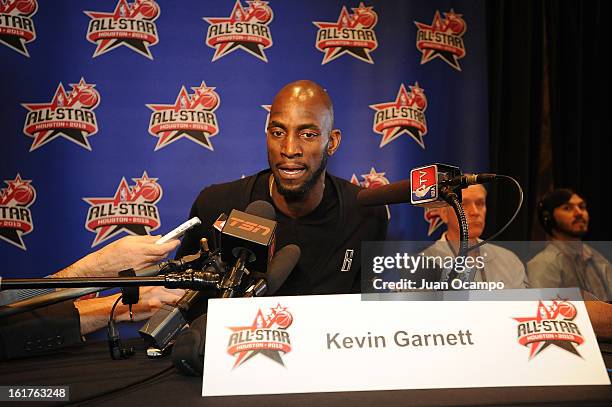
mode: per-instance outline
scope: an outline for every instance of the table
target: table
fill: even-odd
[[[612,386],[523,387],[415,390],[301,394],[222,397],[201,397],[202,378],[181,376],[173,366],[169,356],[159,359],[147,359],[141,339],[132,339],[124,344],[136,347],[137,354],[128,360],[111,360],[106,342],[88,343],[61,351],[56,354],[0,363],[0,385],[70,385],[70,405],[105,406],[163,406],[167,405],[186,406],[278,406],[309,407],[327,405],[359,407],[364,406],[395,406],[416,405],[425,406],[470,405],[474,406],[495,405],[541,405],[547,403],[558,405],[612,405]],[[606,367],[612,367],[612,343],[600,343]],[[20,402],[18,406],[41,405],[32,403]],[[45,406],[54,405],[46,401]]]

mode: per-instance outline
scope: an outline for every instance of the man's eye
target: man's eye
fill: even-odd
[[[306,133],[302,133],[302,137],[309,139],[316,137],[317,137],[318,134],[310,132],[304,132]]]
[[[269,134],[274,137],[281,137],[283,135],[283,131],[279,130],[269,130]]]

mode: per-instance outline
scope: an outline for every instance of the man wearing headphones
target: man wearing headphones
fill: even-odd
[[[527,273],[532,287],[579,287],[601,300],[606,301],[612,300],[612,269],[607,259],[592,247],[581,241],[588,230],[589,216],[585,200],[571,189],[562,188],[553,190],[545,195],[538,204],[538,217],[541,224],[551,239],[548,246],[527,263]]]

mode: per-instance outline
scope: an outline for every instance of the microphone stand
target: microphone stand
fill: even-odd
[[[464,258],[468,255],[469,236],[468,223],[460,200],[454,189],[447,185],[442,185],[439,189],[440,196],[453,208],[458,220],[459,225],[460,239],[459,251],[458,256]],[[456,270],[456,262],[455,265],[448,275],[448,282],[451,282],[456,279],[459,273]]]
[[[198,290],[210,287],[215,287],[220,283],[222,276],[218,273],[188,270],[181,273],[169,273],[163,276],[136,277],[80,278],[44,278],[22,279],[0,279],[0,289],[64,288],[86,288],[92,292],[100,291],[106,288],[123,287],[158,286],[164,286],[168,288],[185,288]],[[40,299],[30,299],[0,307],[0,318],[38,308],[41,304]],[[84,295],[84,290],[70,290],[62,299],[54,300],[54,303]],[[45,296],[50,296],[58,293],[50,293]],[[50,305],[48,302],[43,305]]]

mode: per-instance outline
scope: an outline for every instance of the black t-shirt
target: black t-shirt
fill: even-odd
[[[356,195],[360,188],[346,181],[327,174],[323,199],[316,209],[304,217],[293,219],[285,215],[276,208],[277,232],[277,250],[288,244],[297,244],[301,250],[300,260],[282,287],[277,291],[276,295],[331,294],[360,292],[360,260],[361,242],[367,240],[385,240],[388,219],[384,207],[362,208],[356,203]],[[232,209],[244,210],[249,203],[258,200],[264,200],[274,205],[269,193],[269,171],[263,171],[258,174],[228,183],[209,186],[201,192],[192,206],[190,217],[198,216],[203,224],[187,233],[177,253],[178,258],[198,251],[198,242],[201,237],[206,237],[211,241],[215,241],[212,223],[222,213],[229,214]]]

